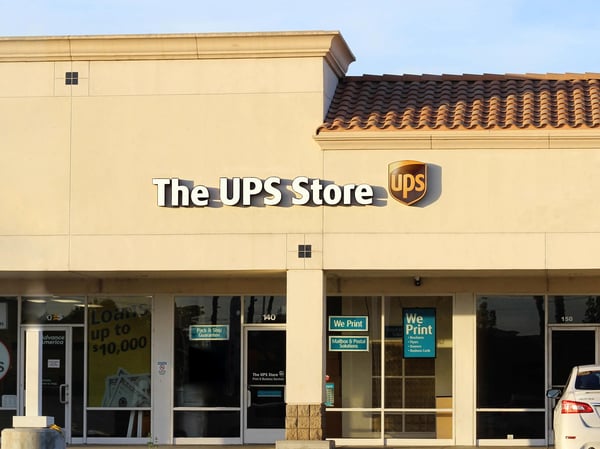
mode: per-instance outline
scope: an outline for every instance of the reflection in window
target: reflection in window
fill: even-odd
[[[177,412],[174,413],[174,438],[208,438],[212,437],[227,438],[236,438],[240,436],[240,411],[189,411]]]
[[[22,324],[84,324],[84,311],[85,299],[81,297],[51,296],[41,296],[37,297],[24,297],[22,303]]]
[[[250,296],[245,298],[245,305],[246,309],[245,314],[245,323],[286,323],[286,296]]]
[[[505,440],[509,434],[515,439],[541,439],[545,438],[545,413],[541,412],[479,412],[477,415],[477,437],[480,439],[501,439]]]
[[[566,296],[563,295],[559,296],[548,296],[548,317],[549,323],[556,324],[573,324],[596,323],[600,323],[600,297],[593,295],[590,296],[586,295]]]
[[[477,300],[477,408],[543,408],[545,404],[544,389],[545,385],[544,374],[545,347],[544,330],[544,296],[480,296]],[[543,433],[543,412],[540,419],[528,420],[531,413],[521,412],[510,412],[511,420],[505,420],[507,426],[512,423],[515,427],[502,430],[504,437],[510,434],[524,438],[534,438]],[[477,438],[491,438],[487,424],[492,414],[481,410],[478,414]],[[523,422],[538,423],[542,428],[534,428],[533,424],[523,427]]]
[[[174,402],[175,407],[240,407],[240,310],[240,296],[191,296],[175,298],[174,367],[174,379],[175,383]],[[239,436],[239,412],[212,412],[188,410],[174,413],[174,436],[179,437]]]

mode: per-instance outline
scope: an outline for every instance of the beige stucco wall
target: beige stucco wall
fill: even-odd
[[[466,141],[460,148],[393,149],[393,139],[387,144],[389,148],[364,150],[370,143],[356,142],[349,148],[326,148],[324,157],[326,177],[344,183],[353,180],[387,188],[387,165],[391,162],[408,159],[429,163],[428,197],[415,206],[407,207],[388,196],[381,207],[355,208],[328,208],[324,210],[324,268],[341,269],[492,270],[597,269],[600,264],[590,256],[596,249],[600,214],[594,203],[600,180],[596,174],[600,153],[596,148],[573,148],[565,141],[562,148],[522,148],[508,134],[503,149]],[[590,132],[572,130],[573,137],[591,136]],[[396,133],[398,147],[402,146],[402,133]],[[493,137],[502,138],[502,132],[497,132]],[[348,242],[352,242],[352,251],[348,251]]]
[[[333,133],[314,136],[333,94],[340,70],[341,46],[338,34],[311,34],[292,36],[282,44],[279,35],[228,36],[222,46],[219,36],[112,38],[83,38],[71,42],[73,50],[68,56],[60,39],[0,40],[0,127],[4,157],[0,172],[0,213],[0,269],[7,271],[273,271],[303,268],[333,270],[433,270],[451,272],[491,270],[599,270],[595,250],[600,248],[600,211],[593,206],[600,182],[595,170],[600,160],[600,134],[587,130],[552,131]],[[365,183],[375,186],[379,197],[377,206],[320,207],[298,206],[173,208],[159,207],[152,179],[176,177],[217,189],[220,177],[280,177],[287,181],[301,175],[342,184]],[[387,164],[407,158],[429,163],[429,196],[413,208],[399,204],[387,194]],[[297,244],[313,244],[313,258],[297,260]],[[80,85],[64,86],[64,71],[78,70]],[[210,43],[222,53],[212,54],[207,49]]]
[[[471,380],[475,371],[475,294],[480,293],[595,293],[600,291],[598,251],[600,247],[600,209],[594,206],[600,180],[595,171],[600,161],[600,132],[581,130],[552,131],[331,133],[315,136],[339,80],[352,57],[337,33],[292,35],[105,37],[41,39],[0,39],[0,141],[3,158],[0,167],[0,289],[3,294],[158,293],[155,303],[160,316],[157,336],[168,328],[173,294],[285,294],[288,299],[288,403],[320,403],[323,399],[324,353],[313,348],[325,348],[324,294],[449,295],[454,296],[453,339],[456,444],[474,445],[475,393]],[[221,177],[295,178],[302,175],[342,184],[367,183],[376,187],[379,202],[373,206],[296,206],[175,208],[159,207],[153,178],[181,178],[216,189]],[[429,197],[412,208],[399,204],[387,194],[387,164],[404,159],[420,160],[430,165]],[[160,444],[169,443],[168,414],[165,410],[154,417]],[[166,338],[155,345],[155,352],[168,361],[171,339]],[[297,245],[312,244],[312,259],[297,258]],[[65,71],[79,71],[78,86],[64,84]],[[171,398],[167,382],[152,388]],[[423,276],[422,286],[414,286],[412,275]]]
[[[95,271],[146,270],[282,270],[287,267],[288,245],[304,240],[304,234],[322,232],[322,211],[317,208],[243,207],[159,208],[153,178],[182,178],[217,190],[220,177],[277,176],[288,180],[300,174],[323,177],[322,153],[311,135],[322,120],[338,79],[353,58],[338,33],[309,33],[196,36],[197,54],[193,55],[188,37],[155,37],[91,38],[76,39],[71,59],[81,59],[88,55],[91,60],[43,61],[45,50],[49,59],[63,57],[61,39],[0,40],[0,82],[0,132],[5,159],[0,170],[0,210],[7,219],[0,221],[0,251],[3,270]],[[64,86],[65,71],[79,71],[79,86]],[[128,51],[134,60],[123,60]]]

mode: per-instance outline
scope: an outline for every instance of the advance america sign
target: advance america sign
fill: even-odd
[[[363,206],[374,205],[378,198],[377,192],[383,189],[367,184],[350,184],[338,185],[333,182],[301,176],[289,180],[274,176],[263,179],[255,177],[237,177],[231,178],[223,177],[219,178],[219,189],[201,185],[195,185],[193,181],[176,178],[153,178],[152,182],[157,188],[157,202],[159,207],[196,207],[241,206],[245,207],[310,205],[311,206]],[[388,190],[393,198],[406,205],[412,205],[424,198],[427,188],[427,164],[416,161],[398,161],[388,165]]]

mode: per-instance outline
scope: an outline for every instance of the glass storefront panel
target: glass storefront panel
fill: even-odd
[[[240,297],[222,296],[199,296],[197,297],[177,297],[175,301],[175,334],[174,351],[175,392],[174,407],[240,407]],[[228,332],[226,335],[219,332]]]
[[[178,407],[195,408],[207,408],[240,407],[241,343],[241,298],[237,296],[181,296],[175,298],[174,377],[175,386],[174,395],[174,437],[240,437],[240,411],[177,410]],[[269,309],[269,305],[280,304],[265,297],[265,301],[251,301],[261,314],[275,314],[282,309],[276,307]]]
[[[389,297],[385,302],[385,409],[452,409],[452,297]],[[390,438],[452,438],[451,413],[446,412],[442,414],[446,419],[443,431],[438,432],[439,416],[433,412],[406,412],[395,411],[386,413],[384,422],[386,436]]]
[[[88,437],[105,436],[110,437],[139,436],[123,430],[123,420],[134,429],[142,429],[143,413],[140,409],[151,407],[151,337],[152,297],[92,297],[88,305],[88,385],[87,396],[88,418]],[[112,410],[98,411],[98,407]],[[128,411],[113,410],[122,407]]]
[[[544,412],[479,412],[477,415],[477,437],[480,439],[545,439],[545,430],[546,421]]]
[[[17,403],[17,390],[18,380],[17,376],[18,336],[18,305],[17,298],[11,297],[0,297],[0,429],[8,428],[12,428],[12,417],[16,415]]]
[[[286,296],[249,296],[244,298],[245,304],[245,311],[244,320],[245,324],[255,324],[262,323],[267,324],[286,323]]]
[[[71,414],[71,437],[83,437],[84,421],[84,411],[83,407],[84,403],[85,379],[84,372],[85,331],[83,327],[74,327],[72,330],[72,362],[71,366],[72,374],[70,394],[70,401],[72,409]]]
[[[477,311],[477,408],[504,408],[545,407],[544,356],[545,352],[544,323],[544,298],[540,296],[483,296],[478,298]]]
[[[575,295],[567,296],[563,295],[559,296],[548,296],[548,320],[549,324],[577,324],[600,323],[600,296],[591,295]]]
[[[83,324],[85,317],[85,298],[81,297],[53,296],[33,296],[31,297],[24,297],[22,301],[22,324]]]
[[[335,438],[452,438],[452,297],[328,297],[327,304],[329,349],[327,355],[327,391],[328,395],[327,426],[328,437]],[[332,347],[332,338],[339,336],[357,337],[363,335],[369,338],[368,350],[348,350]],[[343,322],[342,318],[358,321],[368,316],[369,331],[331,329],[332,318]],[[351,408],[373,408],[367,411],[342,410]],[[376,410],[383,405],[383,425],[381,410]],[[441,409],[437,413],[427,409]]]
[[[327,411],[326,416],[327,423],[326,430],[326,438],[343,438],[366,439],[379,439],[382,437],[381,428],[381,411]]]
[[[235,438],[240,437],[240,411],[176,411],[174,414],[174,438],[209,438],[213,437],[230,438]]]
[[[327,302],[327,317],[352,317],[367,318],[368,330],[332,330],[328,332],[331,347],[331,337],[362,337],[362,342],[358,350],[344,350],[333,346],[327,353],[327,374],[334,393],[334,401],[335,407],[355,408],[360,407],[380,407],[381,401],[381,317],[381,297],[328,297]]]
[[[144,438],[150,441],[150,411],[132,410],[95,410],[88,410],[87,415],[88,438],[116,437],[121,438]]]
[[[441,439],[448,439],[452,438],[452,412],[387,412],[384,414],[385,432],[385,438],[418,438]]]
[[[545,428],[544,413],[539,420],[535,411],[525,412],[519,419],[517,411],[509,413],[510,409],[545,408],[545,339],[544,296],[497,296],[480,296],[477,300],[477,397],[478,417],[477,438],[495,438],[490,434],[499,434],[501,439],[511,435],[518,438],[544,438]],[[496,427],[493,426],[493,416],[514,420],[515,425],[531,414],[534,419],[520,430],[504,433],[493,429],[501,429],[500,421],[496,421]],[[508,413],[495,414],[484,410],[486,408],[506,408]]]

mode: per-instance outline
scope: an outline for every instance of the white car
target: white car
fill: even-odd
[[[584,365],[573,368],[563,391],[555,389],[547,391],[547,397],[554,399],[559,398],[555,406],[553,419],[554,431],[554,443],[556,449],[600,449],[600,365]]]

